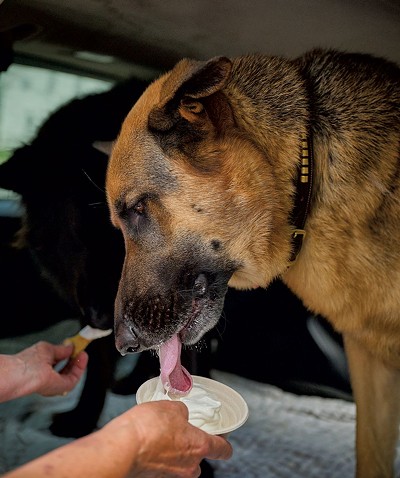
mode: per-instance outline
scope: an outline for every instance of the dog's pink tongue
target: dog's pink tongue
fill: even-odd
[[[166,391],[177,395],[185,395],[189,393],[193,384],[191,375],[181,364],[180,354],[182,345],[177,333],[170,339],[161,345],[159,350],[159,354],[161,374],[161,380]]]

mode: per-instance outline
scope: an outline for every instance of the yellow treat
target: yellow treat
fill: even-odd
[[[71,358],[75,358],[78,354],[86,348],[92,340],[84,338],[78,332],[78,334],[72,337],[65,339],[63,343],[66,344],[72,343],[74,345],[74,349]]]
[[[93,340],[107,336],[112,333],[112,329],[102,330],[104,329],[96,329],[88,325],[83,328],[79,333],[72,337],[67,338],[64,340],[64,344],[72,343],[74,345],[74,349],[71,358],[74,358],[90,344]]]

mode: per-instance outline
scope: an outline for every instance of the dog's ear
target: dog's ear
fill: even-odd
[[[95,149],[103,153],[109,157],[111,156],[111,154],[115,141],[103,141],[99,140],[93,142],[92,145]]]
[[[210,98],[216,93],[223,89],[230,75],[232,64],[227,57],[217,57],[206,61],[197,61],[185,59],[178,63],[168,76],[161,88],[160,102],[149,114],[148,124],[150,129],[158,131],[168,131],[182,118],[192,123],[204,123],[207,116],[207,109],[211,105]]]

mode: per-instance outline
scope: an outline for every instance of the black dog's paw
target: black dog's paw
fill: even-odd
[[[75,412],[75,409],[67,412],[53,415],[53,419],[52,423],[49,428],[52,434],[61,437],[75,438],[79,438],[85,436],[89,434],[95,430],[97,424],[88,420],[87,417],[83,417]]]
[[[204,460],[202,460],[201,464],[200,462],[201,473],[200,478],[214,478],[214,471],[212,466],[208,461]]]

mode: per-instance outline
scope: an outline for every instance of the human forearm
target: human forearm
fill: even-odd
[[[125,478],[128,474],[132,478],[158,478],[162,476],[166,478],[193,478],[199,476],[200,472],[199,462],[204,458],[217,459],[228,459],[232,453],[232,448],[224,438],[209,435],[188,423],[188,410],[182,402],[171,402],[162,400],[136,406],[109,422],[103,429],[55,450],[3,476],[3,478],[43,478],[67,478],[78,476],[89,478]]]
[[[2,478],[41,478],[45,477],[50,478],[68,478],[82,475],[86,478],[125,478],[132,467],[133,445],[131,438],[128,434],[126,440],[121,437],[121,433],[126,433],[122,429],[114,440],[113,435],[106,428],[56,449],[6,474]],[[128,451],[127,447],[132,447]]]
[[[0,355],[0,402],[11,400],[34,392],[34,378],[31,374],[27,373],[25,362],[15,355]]]

